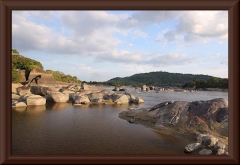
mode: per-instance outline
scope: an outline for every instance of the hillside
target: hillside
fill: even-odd
[[[12,57],[11,55],[12,61],[12,82],[15,83],[23,82],[27,80],[33,80],[31,79],[38,75],[40,75],[39,74],[43,76],[39,82],[40,82],[41,85],[41,81],[47,83],[52,83],[58,81],[70,83],[70,82],[81,83],[81,79],[80,81],[76,76],[68,75],[67,75],[62,72],[58,71],[48,70],[44,71],[43,69],[43,65],[40,62],[30,58],[24,57],[24,56],[19,54],[19,53],[16,49],[12,49]]]
[[[110,85],[120,86],[124,85],[139,86],[145,84],[145,85],[164,86],[181,86],[186,83],[192,81],[199,79],[197,80],[207,80],[215,77],[212,76],[204,75],[183,74],[179,73],[173,73],[158,71],[159,72],[155,72],[145,73],[135,74],[131,76],[122,78],[118,77],[108,80],[106,83]]]

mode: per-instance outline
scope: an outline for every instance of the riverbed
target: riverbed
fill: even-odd
[[[179,93],[177,92],[137,92],[132,88],[127,89],[136,96],[143,98],[145,102],[141,104],[107,105],[90,105],[74,106],[70,103],[48,103],[43,106],[29,106],[26,108],[12,109],[12,154],[183,154],[184,147],[191,142],[186,139],[180,139],[157,131],[139,124],[132,124],[119,118],[118,115],[120,112],[128,110],[129,107],[136,108],[145,108],[153,106],[161,102],[172,100],[185,101],[208,100],[215,98],[224,98],[228,100],[228,93],[226,92],[203,91]]]

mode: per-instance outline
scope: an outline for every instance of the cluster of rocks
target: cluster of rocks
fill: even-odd
[[[229,154],[227,153],[229,152],[225,151],[226,145],[222,143],[215,137],[211,135],[205,134],[199,134],[197,138],[197,139],[196,143],[192,143],[187,145],[184,150],[185,153],[191,153],[195,151],[199,151],[198,153],[202,155],[218,155]]]
[[[111,91],[122,91],[127,92],[127,89],[125,88],[116,87]]]
[[[138,123],[142,121],[142,124],[147,123],[145,124],[151,123],[154,128],[161,129],[166,128],[177,130],[183,134],[189,133],[190,129],[192,131],[196,131],[201,133],[205,133],[210,132],[214,130],[217,131],[221,131],[224,136],[228,136],[228,101],[222,98],[217,98],[212,100],[188,102],[184,101],[166,101],[156,105],[150,108],[138,109],[133,109],[126,111],[122,111],[119,115],[119,117],[128,121],[131,123],[138,122]]]
[[[136,88],[136,90],[144,91],[148,91],[147,92],[155,89],[155,87],[153,86],[148,86],[144,85],[140,88]]]
[[[184,89],[176,87],[167,87],[163,88],[165,87],[149,86],[144,85],[140,88],[136,88],[136,90],[140,91],[144,91],[148,92],[153,91],[159,92],[163,91],[174,92],[195,92],[195,90],[193,89]]]
[[[109,90],[103,90],[101,91],[94,91],[96,92],[88,91],[81,91],[77,92],[72,95],[71,96],[71,100],[72,98],[73,102],[75,105],[80,104],[96,103],[99,104],[115,104],[134,103],[142,103],[145,101],[139,97],[135,97],[133,94],[125,92],[116,92]]]
[[[85,90],[89,87],[85,84],[84,86],[83,84],[79,90],[80,86],[76,85],[71,85],[67,87],[64,87],[58,90],[55,88],[46,87],[40,86],[33,86],[29,87],[23,86],[19,87],[16,89],[17,93],[12,93],[12,106],[15,107],[21,107],[31,105],[45,105],[47,101],[48,102],[57,102],[55,103],[72,102],[74,105],[85,104],[95,103],[100,104],[113,104],[136,103],[142,103],[145,101],[139,97],[135,97],[133,94],[129,93],[123,91],[123,92],[118,91],[116,92],[109,90],[104,90],[98,91],[94,90]]]

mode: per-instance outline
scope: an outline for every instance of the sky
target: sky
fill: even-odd
[[[224,78],[228,78],[228,10],[200,11],[169,11],[158,10],[154,11],[147,11],[143,10],[135,11],[93,10],[69,11],[27,10],[29,11],[12,10],[12,48],[18,50],[21,55],[41,62],[45,70],[50,70],[59,71],[74,76],[83,81],[106,81],[112,78],[119,77],[125,77],[140,73],[145,73],[159,71],[164,71],[173,73],[196,74],[201,74]]]

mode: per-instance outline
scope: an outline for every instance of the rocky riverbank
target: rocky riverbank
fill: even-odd
[[[12,107],[22,107],[30,105],[44,105],[48,102],[63,103],[70,102],[74,104],[72,105],[78,106],[84,104],[119,104],[134,103],[139,104],[145,101],[139,97],[136,97],[132,94],[124,90],[124,91],[103,90],[96,86],[89,86],[84,83],[82,84],[71,84],[67,86],[59,85],[54,86],[56,87],[38,86],[35,85],[31,86],[22,86],[18,84],[12,84]]]
[[[119,115],[120,118],[126,120],[130,123],[142,124],[155,130],[181,138],[188,139],[193,142],[195,142],[200,134],[208,134],[217,138],[219,142],[223,143],[226,147],[225,146],[225,151],[220,153],[226,153],[228,149],[228,101],[221,98],[205,101],[196,101],[192,102],[180,101],[169,101],[163,102],[153,107],[142,109],[129,109],[125,111],[122,111]]]

